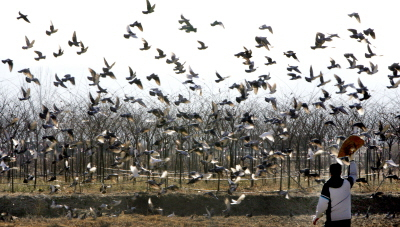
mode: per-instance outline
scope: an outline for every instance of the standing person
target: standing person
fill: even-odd
[[[322,217],[324,212],[326,213],[326,218],[325,227],[336,226],[344,227],[351,226],[351,189],[353,185],[356,180],[357,174],[357,167],[353,155],[349,156],[350,161],[349,172],[349,176],[345,179],[341,177],[341,172],[342,166],[337,163],[330,165],[330,173],[331,177],[324,185],[322,189],[321,195],[319,199],[317,207],[316,214],[313,219],[313,224],[316,225],[317,221]]]

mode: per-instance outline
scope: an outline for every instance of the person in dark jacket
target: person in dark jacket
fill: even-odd
[[[324,184],[318,203],[317,207],[316,214],[313,219],[313,223],[315,226],[317,222],[323,215],[323,213],[326,213],[326,219],[325,226],[328,227],[333,226],[337,226],[344,227],[351,226],[351,189],[357,177],[357,167],[353,157],[353,155],[349,156],[350,161],[349,170],[349,175],[346,179],[341,177],[342,170],[342,166],[337,163],[331,165],[330,170],[331,178]]]

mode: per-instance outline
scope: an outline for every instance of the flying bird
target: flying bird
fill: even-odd
[[[350,17],[352,17],[356,18],[356,20],[360,23],[361,23],[359,14],[355,12],[347,15]]]
[[[64,49],[63,51],[59,45],[59,49],[57,53],[55,52],[53,52],[53,56],[56,58],[63,55],[64,53]]]
[[[166,57],[166,55],[161,49],[157,48],[155,49],[157,50],[159,55],[154,57],[156,58],[154,59],[160,59]]]
[[[9,59],[4,59],[6,60],[2,60],[2,63],[6,64],[7,62],[9,69],[10,73],[11,72],[13,68],[13,60]]]
[[[30,23],[29,18],[28,20],[27,15],[25,15],[20,12],[19,11],[19,16],[17,17],[18,21],[20,19],[22,19],[27,22]]]
[[[215,22],[211,23],[211,26],[214,26],[219,25],[223,27],[224,28],[225,28],[223,23],[219,21],[215,20],[217,21],[213,21]]]
[[[147,11],[142,11],[143,14],[148,14],[153,13],[156,5],[154,4],[155,5],[150,5],[152,4],[148,1],[150,0],[146,0]]]
[[[41,59],[46,59],[46,56],[42,56],[44,55],[39,51],[33,51],[39,56],[33,59],[37,60],[35,61],[39,61]]]
[[[28,36],[25,36],[26,46],[23,46],[22,49],[27,49],[32,48],[34,43],[35,43],[35,41],[34,39],[31,43],[29,40],[27,37]]]
[[[46,34],[49,36],[52,34],[56,33],[58,30],[59,29],[55,29],[53,24],[51,20],[50,31],[47,31],[46,29]]]
[[[198,47],[199,50],[204,50],[208,48],[208,46],[205,46],[204,42],[200,41],[196,41],[202,46]]]
[[[28,88],[25,92],[25,90],[22,86],[21,89],[23,94],[23,98],[19,98],[20,101],[28,100],[31,96],[30,95],[30,88]]]
[[[77,41],[76,32],[75,30],[72,37],[72,41],[69,40],[68,43],[69,46],[73,46],[72,45],[79,47],[80,43],[80,42]]]
[[[327,67],[328,69],[337,68],[341,68],[339,64],[336,64],[335,60],[331,58],[330,60],[331,64],[331,65]]]
[[[291,57],[299,62],[298,58],[297,57],[295,52],[290,50],[285,52],[284,51],[284,55],[289,58]]]
[[[151,46],[149,46],[147,41],[143,38],[142,37],[143,45],[145,47],[139,49],[141,50],[144,51],[142,50],[147,50],[151,48]]]
[[[259,29],[262,30],[268,29],[272,35],[273,33],[273,31],[271,26],[268,26],[264,24],[265,25],[260,26]]]
[[[124,38],[128,39],[131,38],[138,38],[135,33],[132,32],[129,25],[126,27],[126,29],[128,34],[124,34],[124,36],[123,34]]]
[[[320,76],[321,74],[320,79],[320,84],[317,85],[317,87],[323,86],[331,81],[330,79],[326,81],[325,81],[323,76],[321,72]]]
[[[231,205],[237,205],[241,203],[245,198],[245,194],[243,194],[236,200],[234,200],[232,199]]]
[[[128,25],[131,27],[135,27],[136,26],[139,30],[143,32],[143,27],[141,23],[137,21],[133,22],[135,23]]]
[[[265,58],[266,58],[268,62],[263,64],[268,65],[276,64],[276,61],[273,61],[271,57],[265,56]]]
[[[80,42],[80,46],[81,50],[76,53],[79,55],[80,55],[87,52],[88,48],[89,47],[85,47],[83,43],[84,42]]]
[[[216,77],[217,75],[218,79],[214,81],[218,83],[226,79],[227,78],[231,77],[229,76],[223,77],[217,72],[216,73]]]

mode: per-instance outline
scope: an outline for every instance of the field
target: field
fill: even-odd
[[[112,226],[170,226],[305,226],[311,226],[312,215],[314,214],[319,192],[321,185],[314,184],[306,190],[290,190],[289,199],[275,191],[266,191],[274,188],[263,187],[260,182],[251,188],[243,182],[243,187],[232,195],[225,193],[226,183],[221,182],[221,191],[197,189],[215,186],[216,182],[206,183],[201,181],[198,185],[190,186],[183,185],[183,188],[160,195],[158,191],[152,190],[145,192],[134,193],[134,188],[138,188],[142,185],[140,181],[136,185],[113,185],[115,192],[111,191],[105,194],[98,193],[96,184],[86,185],[82,191],[74,193],[72,188],[65,187],[55,194],[35,190],[30,193],[21,192],[15,193],[2,193],[1,199],[1,212],[7,211],[18,219],[14,221],[2,223],[6,226]],[[354,185],[352,198],[353,226],[396,226],[400,224],[400,220],[397,216],[400,211],[400,207],[396,204],[400,203],[400,195],[397,182],[385,181],[380,188],[386,192],[377,198],[369,198],[375,187],[371,186]],[[246,194],[245,199],[239,205],[233,205],[228,215],[222,211],[226,209],[224,202],[225,198],[237,199],[240,194]],[[67,218],[68,210],[64,208],[51,208],[52,200],[58,205],[67,205],[77,218]],[[122,203],[109,209],[105,208],[99,209],[103,204],[112,204],[114,200]],[[154,206],[153,213],[149,208],[148,201],[150,197]],[[205,195],[209,191],[213,191],[218,199]],[[97,210],[97,216],[91,215],[90,208]],[[211,217],[207,217],[207,210],[211,213]],[[319,222],[320,227],[323,223],[324,217]],[[158,212],[158,208],[162,208],[162,212]],[[389,212],[395,214],[387,216]],[[168,217],[173,213],[174,217]]]

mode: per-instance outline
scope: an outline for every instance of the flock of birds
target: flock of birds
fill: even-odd
[[[234,106],[246,101],[251,93],[257,94],[259,89],[270,90],[265,100],[276,111],[280,110],[276,98],[272,96],[277,90],[277,85],[267,82],[272,78],[269,74],[260,76],[255,80],[232,84],[229,88],[238,90],[239,96],[234,100],[212,101],[210,118],[213,120],[204,129],[202,125],[205,117],[200,113],[183,112],[178,109],[179,105],[191,103],[189,99],[179,94],[176,101],[170,101],[171,97],[158,88],[149,88],[149,95],[158,99],[167,109],[156,108],[150,109],[143,99],[125,95],[123,102],[136,103],[147,109],[147,113],[156,116],[156,128],[163,128],[163,135],[181,134],[186,141],[191,140],[193,145],[190,149],[184,149],[181,145],[182,141],[177,143],[176,154],[183,157],[190,157],[190,153],[196,153],[205,158],[201,162],[212,167],[208,169],[208,173],[191,172],[188,184],[193,184],[203,179],[209,179],[215,174],[226,177],[228,184],[228,194],[233,195],[237,188],[242,177],[251,176],[250,180],[256,180],[264,173],[273,174],[279,166],[275,160],[284,159],[292,153],[292,149],[268,152],[260,147],[265,138],[271,142],[288,140],[290,133],[286,126],[288,119],[298,119],[302,110],[306,113],[310,112],[309,104],[293,99],[293,108],[278,113],[278,117],[264,117],[264,122],[278,126],[277,132],[271,130],[258,135],[259,140],[244,132],[255,128],[257,117],[249,112],[243,113],[238,124],[232,132],[227,131],[220,133],[213,126],[219,121],[234,121],[238,118],[227,109],[224,116],[221,106]],[[29,150],[29,160],[37,159],[39,155],[54,152],[55,162],[64,161],[62,171],[70,171],[70,150],[82,144],[76,141],[73,128],[64,128],[65,122],[58,122],[58,115],[66,112],[54,105],[52,110],[43,105],[39,117],[28,124],[26,129],[30,132],[37,132],[40,125],[44,130],[43,141],[47,141],[41,151],[27,147],[23,138],[15,138],[16,133],[10,133],[19,120],[16,116],[1,128],[5,143],[10,142],[12,149],[6,149],[2,146],[0,167],[2,174],[16,168],[8,166],[17,160],[18,156]],[[160,158],[160,153],[154,150],[141,152],[138,147],[133,148],[130,141],[122,141],[110,130],[106,130],[94,138],[98,144],[110,143],[108,149],[116,154],[115,161],[111,167],[121,169],[134,158],[134,165],[130,165],[129,175],[134,178],[153,175],[152,169],[166,165],[170,158]],[[107,97],[108,91],[101,82],[105,78],[117,79],[112,69],[116,62],[110,64],[104,57],[104,66],[100,74],[90,67],[88,76],[89,86],[97,87],[96,96],[89,94],[87,114],[90,118],[99,115],[109,117],[111,112],[130,122],[134,121],[134,114],[127,112],[121,113],[123,106],[119,97]],[[259,153],[260,164],[255,167],[255,171],[245,166],[237,165],[233,169],[218,165],[218,160],[209,149],[224,151],[231,140],[243,140],[244,148],[251,148]],[[359,78],[357,84],[347,83],[339,76],[335,74],[337,94],[346,94],[358,101],[348,107],[356,110],[359,115],[364,115],[363,102],[372,96],[369,90]],[[165,58],[167,64],[174,65],[173,71],[177,74],[188,73],[183,84],[198,95],[202,95],[202,86],[195,81],[200,77],[173,53],[168,57],[160,48],[156,48],[158,54],[154,58],[158,60]],[[395,134],[389,131],[397,130],[381,122],[377,131],[370,130],[361,121],[350,126],[368,141],[376,135],[382,142]],[[366,45],[365,59],[380,56],[373,52],[370,38],[376,39],[374,29],[369,28],[360,32],[355,29],[348,29],[351,38]],[[330,93],[321,88],[323,96],[311,105],[318,109],[330,110],[330,115],[349,114],[348,108],[326,103],[332,98]],[[369,66],[359,64],[355,53],[343,53],[349,64],[348,69],[357,70],[358,74],[376,74],[379,66],[371,62]],[[254,73],[257,69],[254,63],[252,49],[244,47],[244,50],[231,57],[242,58],[246,73]],[[159,195],[178,188],[174,185],[166,186],[167,170],[160,175],[158,181],[148,179],[149,187],[157,190]],[[311,49],[325,49],[327,44],[339,38],[339,34],[325,34],[318,32],[315,37],[315,44]],[[70,187],[75,187],[80,183],[92,182],[97,168],[89,162],[85,173],[75,178]],[[397,62],[388,67],[392,74],[388,76],[389,82],[388,89],[398,88],[400,81],[399,76],[400,66]],[[75,86],[75,77],[68,74],[62,77],[55,74],[54,86],[67,90],[69,85]],[[321,73],[315,75],[311,65],[308,77],[304,77],[306,82],[320,81],[315,86],[323,87],[332,82]],[[311,146],[308,152],[309,159],[324,152],[322,142],[316,138],[309,142]],[[78,39],[75,30],[68,46],[78,48],[77,55],[88,52],[88,46]],[[138,39],[137,35],[131,30],[136,27],[141,33],[144,28],[141,22],[136,21],[126,27],[127,33],[122,36],[126,39]],[[303,75],[298,65],[288,65],[287,69],[290,80],[301,80]],[[125,78],[130,85],[134,84],[143,91],[143,84],[134,71],[129,66],[129,76]],[[232,205],[238,205],[246,198],[243,193],[237,200],[226,198],[224,202],[227,208],[222,212],[228,216]],[[41,84],[38,78],[33,75],[28,67],[17,71],[24,75],[27,83]],[[189,33],[198,31],[182,14],[178,24],[183,25],[179,29]],[[218,139],[207,141],[191,138],[190,128]],[[255,36],[256,48],[272,48],[266,36]],[[58,133],[64,133],[71,141],[61,146],[62,152],[58,153],[56,146],[60,144]],[[20,101],[27,101],[32,99],[30,88],[22,87]],[[400,166],[391,160],[386,160],[374,168],[396,168]],[[325,182],[309,169],[299,170],[306,177],[314,177],[319,184]],[[79,217],[68,207],[52,202],[51,209],[64,208],[68,210],[68,217]],[[300,63],[298,54],[291,50],[282,53],[288,58]],[[153,73],[145,78],[161,87],[161,78]],[[34,48],[35,41],[25,36],[26,44],[22,49],[27,50]],[[146,0],[147,7],[143,14],[155,13],[155,5]],[[114,203],[101,205],[100,209],[111,209],[119,205],[121,201],[114,201]],[[139,51],[149,51],[152,46],[142,37],[143,46]],[[337,157],[337,150],[343,138],[339,137],[338,143],[332,146],[332,155]],[[3,63],[8,65],[9,71],[13,71],[14,63],[13,59],[4,59]],[[46,59],[46,55],[39,51],[33,51],[38,55],[33,60],[40,61]],[[49,37],[58,31],[51,21],[50,30],[45,32]],[[342,67],[332,58],[328,70]],[[59,47],[58,51],[53,53],[54,58],[61,58],[65,51]],[[209,48],[203,41],[199,41],[198,51],[203,51]],[[176,126],[177,118],[187,120],[191,124]],[[50,194],[60,191],[60,185],[50,185]],[[216,72],[216,83],[223,81],[230,76],[223,76]],[[273,28],[264,24],[258,29],[268,31],[273,35]],[[169,106],[177,106],[176,118],[170,114]],[[257,158],[244,154],[241,158],[243,164],[246,159],[253,161]],[[18,18],[30,23],[28,16],[19,12]],[[271,57],[265,56],[267,60],[266,66],[277,64]],[[150,128],[144,127],[137,130],[137,134],[150,132]],[[153,213],[161,211],[154,207],[149,198],[149,209]],[[103,183],[99,192],[106,193],[110,186]],[[361,23],[360,17],[356,12],[348,15]],[[214,212],[206,207],[206,217],[211,218]],[[34,179],[34,175],[28,175],[24,180],[24,184]],[[140,157],[148,157],[149,166],[140,161]],[[94,209],[90,208],[89,213],[95,217],[100,214]],[[221,21],[215,21],[210,25],[225,27]],[[335,126],[335,121],[326,121],[325,126]],[[93,152],[94,146],[89,146],[85,153]],[[397,175],[387,175],[386,178],[398,179]],[[57,180],[55,172],[48,182]],[[105,178],[111,179],[119,175],[111,174]],[[210,192],[205,194],[217,199],[219,198]],[[345,160],[336,158],[338,162],[345,163]],[[288,193],[283,193],[285,197],[289,197]],[[350,88],[355,90],[348,93]],[[110,104],[104,108],[105,103]],[[157,140],[154,144],[162,142]]]

